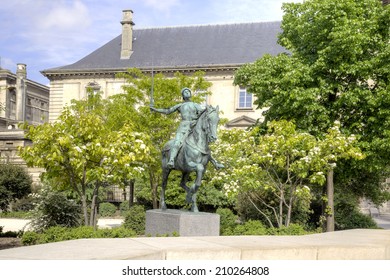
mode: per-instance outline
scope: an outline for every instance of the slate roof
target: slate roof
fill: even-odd
[[[106,44],[80,60],[73,64],[61,67],[43,70],[43,74],[66,72],[81,72],[91,70],[125,69],[134,67],[142,69],[159,68],[165,69],[188,68],[206,68],[218,66],[239,65],[254,61],[267,53],[275,55],[286,50],[277,43],[277,36],[281,31],[279,22],[260,22],[256,23],[225,24],[155,28],[133,29],[133,53],[129,59],[120,59],[121,45],[121,34]]]

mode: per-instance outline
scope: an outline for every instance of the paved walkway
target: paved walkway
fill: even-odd
[[[379,260],[383,259],[390,260],[390,230],[359,229],[301,236],[237,236],[193,237],[143,238],[88,239],[72,240],[68,241],[0,250],[0,260],[30,259],[49,260],[86,260],[90,259],[113,260],[137,259],[168,260],[180,259],[185,260],[227,259],[234,260],[264,259],[305,260]],[[29,220],[11,219],[0,218],[0,226],[4,226],[4,231],[17,231],[26,226]],[[102,228],[111,228],[119,226],[124,221],[121,219],[99,219],[98,225]],[[383,215],[375,218],[379,226],[386,229],[390,229],[390,215]]]
[[[187,237],[158,237],[95,239],[82,239],[0,250],[0,260],[121,260],[257,260],[390,260],[390,230],[381,230],[359,229],[300,236],[231,236]]]

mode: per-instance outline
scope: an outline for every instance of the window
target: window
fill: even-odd
[[[247,92],[246,88],[240,88],[239,91],[238,108],[239,109],[252,109],[252,94]]]
[[[32,120],[33,118],[32,113],[33,115],[33,108],[32,99],[31,98],[27,98],[26,113],[26,120]]]
[[[16,94],[14,90],[13,89],[10,93],[10,105],[9,114],[9,118],[15,120],[16,118]]]
[[[48,119],[48,103],[44,100],[30,96],[28,96],[26,102],[26,120],[30,122],[37,123],[43,123],[47,121]]]
[[[98,83],[94,82],[89,82],[86,87],[87,93],[88,98],[91,98],[90,97],[95,95],[101,91],[101,87]]]

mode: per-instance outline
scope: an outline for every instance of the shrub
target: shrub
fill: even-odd
[[[335,226],[336,230],[342,230],[360,228],[377,228],[377,224],[371,217],[360,212],[358,208],[357,203],[352,199],[345,199],[338,201],[335,205]]]
[[[124,221],[123,226],[128,229],[134,230],[137,234],[141,235],[144,234],[145,230],[145,224],[146,216],[144,207],[140,205],[136,205],[132,207],[131,207],[127,213]]]
[[[35,199],[34,195],[30,194],[29,195],[20,199],[18,199],[14,202],[11,205],[12,212],[25,212],[33,210],[35,205]]]
[[[115,216],[117,209],[115,205],[111,203],[105,202],[99,204],[99,215],[103,217],[110,217]]]
[[[53,226],[55,227],[51,227],[45,230],[44,235],[41,236],[42,243],[48,243],[72,239],[70,236],[69,231],[67,231],[65,227],[57,226]]]
[[[342,230],[360,228],[378,228],[378,227],[375,221],[369,216],[362,213],[358,210],[356,208],[356,210],[346,213],[341,214],[336,212],[335,217],[335,224],[336,230]]]
[[[126,227],[120,226],[122,227],[118,227],[111,229],[104,229],[98,230],[98,233],[100,238],[121,238],[132,237],[136,236],[136,232],[130,229],[124,228]]]
[[[32,212],[32,218],[31,225],[34,230],[40,232],[51,227],[57,226],[68,227],[75,227],[80,225],[81,218],[80,207],[75,201],[67,199],[66,194],[59,192],[54,192],[45,187],[37,196],[37,202],[36,206]]]
[[[334,212],[335,220],[335,230],[342,230],[360,228],[377,228],[377,224],[375,222],[371,217],[360,212],[359,205],[360,198],[355,195],[347,191],[337,193],[337,196],[335,196],[335,214]]]
[[[21,231],[10,231],[2,232],[3,228],[4,227],[0,227],[0,238],[3,237],[10,237],[15,238],[21,236]]]
[[[129,203],[128,201],[124,201],[120,204],[119,208],[120,212],[120,214],[123,216],[128,212],[130,208]]]
[[[99,229],[95,230],[93,227],[87,226],[83,226],[75,228],[68,228],[56,226],[57,227],[51,227],[40,233],[28,231],[23,234],[21,241],[23,245],[31,245],[47,243],[78,239],[99,238],[118,238],[133,237],[137,234],[132,230],[121,227],[116,228],[112,229]]]
[[[271,228],[267,229],[267,234],[270,235],[304,235],[308,233],[301,225],[295,224],[290,224],[288,227],[284,226],[283,226],[279,228]]]
[[[34,245],[42,243],[40,240],[41,236],[42,235],[36,232],[31,231],[27,231],[26,233],[25,231],[21,238],[21,241],[22,245]]]
[[[216,213],[220,215],[220,234],[223,235],[233,235],[234,229],[237,225],[237,217],[230,209],[226,208],[218,208],[216,212]]]
[[[265,235],[267,234],[267,230],[263,224],[258,220],[250,220],[241,225],[237,225],[233,231],[234,235]]]
[[[11,202],[17,199],[19,199],[25,196],[31,192],[32,183],[32,179],[24,168],[20,166],[9,164],[0,164],[0,209],[6,211],[8,210],[8,207]]]

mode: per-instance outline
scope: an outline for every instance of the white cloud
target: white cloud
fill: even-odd
[[[280,7],[282,2],[301,2],[303,1],[275,0],[192,0],[51,0],[7,0],[0,3],[0,20],[1,24],[0,35],[2,42],[0,46],[0,55],[2,59],[2,66],[11,70],[16,68],[16,62],[27,63],[30,77],[40,79],[39,70],[66,65],[75,62],[87,55],[118,35],[120,35],[121,29],[122,10],[131,8],[134,12],[134,20],[137,28],[157,26],[187,25],[216,23],[281,20],[281,12]]]
[[[281,20],[283,13],[281,9],[282,3],[287,2],[302,2],[302,0],[242,0],[238,1],[234,0],[218,0],[212,2],[213,10],[217,17],[226,22],[251,22],[270,21]]]
[[[41,16],[37,19],[37,23],[36,27],[45,30],[52,30],[56,31],[61,32],[69,30],[73,31],[79,29],[85,29],[90,26],[91,22],[90,16],[87,7],[80,1],[74,1],[70,6],[66,5],[60,5],[52,7],[49,12]]]

